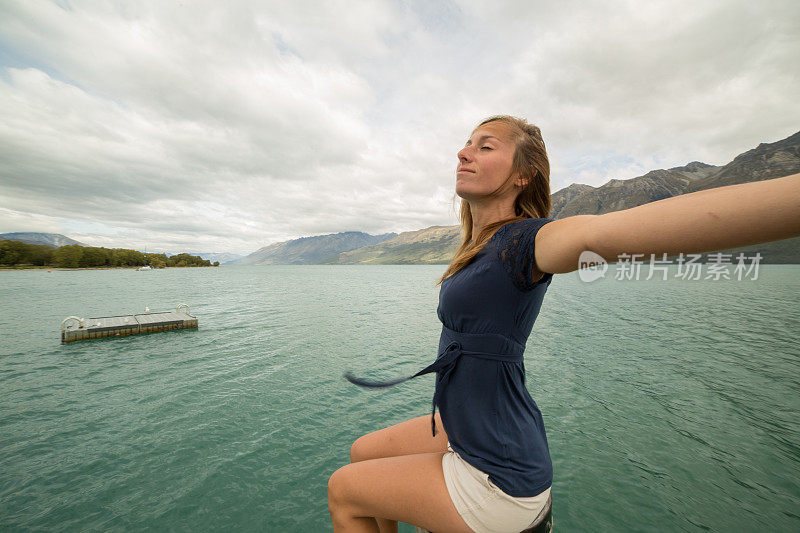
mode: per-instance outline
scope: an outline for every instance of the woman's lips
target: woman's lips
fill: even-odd
[[[462,168],[457,170],[457,173],[475,173],[475,171],[473,170]]]

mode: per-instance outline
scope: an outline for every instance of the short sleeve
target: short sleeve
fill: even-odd
[[[526,292],[541,284],[550,282],[553,273],[545,273],[543,277],[536,282],[532,281],[535,262],[535,237],[541,227],[554,220],[549,218],[531,218],[504,225],[496,232],[497,246],[497,252],[504,269],[519,290]]]

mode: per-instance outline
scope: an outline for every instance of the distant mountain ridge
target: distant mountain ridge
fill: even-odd
[[[612,179],[599,187],[582,184],[573,184],[551,195],[551,218],[558,219],[576,215],[608,213],[687,193],[729,185],[775,178],[800,172],[800,131],[787,138],[773,143],[761,143],[755,148],[737,156],[729,163],[720,167],[695,161],[684,166],[650,171],[642,176],[624,180]],[[461,242],[460,226],[435,226],[427,229],[404,233],[397,237],[379,244],[343,253],[329,263],[348,264],[364,263],[369,264],[448,264]],[[720,251],[729,254],[745,253],[748,258],[760,251],[763,263],[787,263],[800,264],[800,237],[773,242]]]
[[[326,262],[342,253],[361,247],[373,245],[395,237],[397,233],[390,233],[379,235],[371,235],[366,233],[354,231],[348,231],[339,233],[301,238],[277,243],[266,246],[231,264],[246,265],[296,264],[318,264]]]
[[[642,176],[624,180],[612,179],[599,187],[584,186],[580,191],[573,192],[571,198],[560,201],[556,201],[562,191],[553,194],[551,218],[563,218],[576,215],[599,214],[621,210],[686,193],[688,188],[694,183],[702,180],[715,172],[718,167],[698,162],[692,162],[685,166],[672,168],[667,170],[660,169],[651,171]]]
[[[4,233],[0,234],[0,240],[9,240],[23,242],[29,244],[47,245],[56,248],[67,245],[75,245],[86,246],[85,244],[60,234],[50,233],[22,232],[14,232],[10,233]]]
[[[186,252],[198,256],[204,259],[213,262],[218,262],[222,265],[231,264],[243,258],[242,254],[238,254],[223,252],[224,253],[216,252]]]
[[[582,184],[572,184],[551,195],[551,218],[558,219],[576,215],[608,213],[679,195],[723,186],[769,179],[800,172],[800,131],[782,140],[772,143],[763,143],[737,156],[725,166],[715,166],[696,161],[680,167],[654,170],[627,180],[612,179],[598,187]],[[448,264],[461,242],[460,226],[433,226],[414,231],[376,235],[353,231],[295,239],[266,246],[247,256],[236,259],[234,254],[201,254],[204,259],[237,265],[304,264]],[[756,252],[762,253],[762,263],[787,263],[800,264],[800,237],[780,241],[721,251],[730,254],[745,253],[749,258]],[[18,232],[0,234],[0,238],[57,247],[69,244],[84,244],[59,234]]]
[[[581,214],[600,214],[629,208],[670,197],[712,188],[781,177],[800,171],[800,131],[787,138],[773,143],[761,143],[755,148],[736,156],[729,164],[719,167],[695,161],[684,166],[663,170],[653,170],[642,176],[626,180],[613,179],[599,187],[581,185],[569,191],[569,198],[559,199],[560,195],[575,185],[552,194],[553,208],[551,218],[561,218]]]
[[[343,252],[326,262],[333,264],[433,264],[448,263],[460,241],[460,226],[435,226],[420,230],[406,232],[374,245],[361,247],[350,251]]]

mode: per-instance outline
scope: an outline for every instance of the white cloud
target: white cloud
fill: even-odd
[[[621,153],[631,157],[638,163],[629,167],[635,172],[654,161],[673,167],[697,158],[712,164],[722,164],[762,141],[775,141],[797,131],[800,113],[794,112],[793,96],[800,88],[794,65],[800,58],[800,8],[796,2],[776,2],[768,8],[747,2],[653,3],[631,3],[623,10],[615,3],[566,5],[574,14],[562,13],[564,23],[554,25],[549,17],[533,28],[534,38],[522,50],[512,70],[512,82],[507,84],[510,101],[535,94],[538,118],[546,135],[550,133],[550,145],[576,153],[574,160],[562,162],[569,170],[586,152],[607,153],[612,161]],[[605,165],[601,158],[594,158],[599,170]],[[637,174],[612,175],[611,177],[632,177]]]
[[[551,158],[553,191],[577,181],[595,185],[696,159],[719,165],[761,142],[772,142],[797,131],[800,115],[794,102],[800,88],[794,66],[800,58],[800,10],[795,2],[774,2],[767,8],[740,1],[688,2],[394,2],[141,2],[117,4],[74,1],[67,3],[7,2],[0,5],[0,231],[55,231],[91,244],[248,253],[268,243],[306,235],[352,230],[382,233],[457,222],[451,204],[456,152],[480,118],[501,112],[524,116],[542,128]]]

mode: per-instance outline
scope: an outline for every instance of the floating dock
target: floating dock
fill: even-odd
[[[133,315],[91,318],[86,319],[73,316],[68,317],[62,322],[61,333],[61,342],[71,342],[80,340],[120,336],[194,328],[198,328],[198,318],[189,314],[189,306],[181,303],[174,312],[145,313]]]

